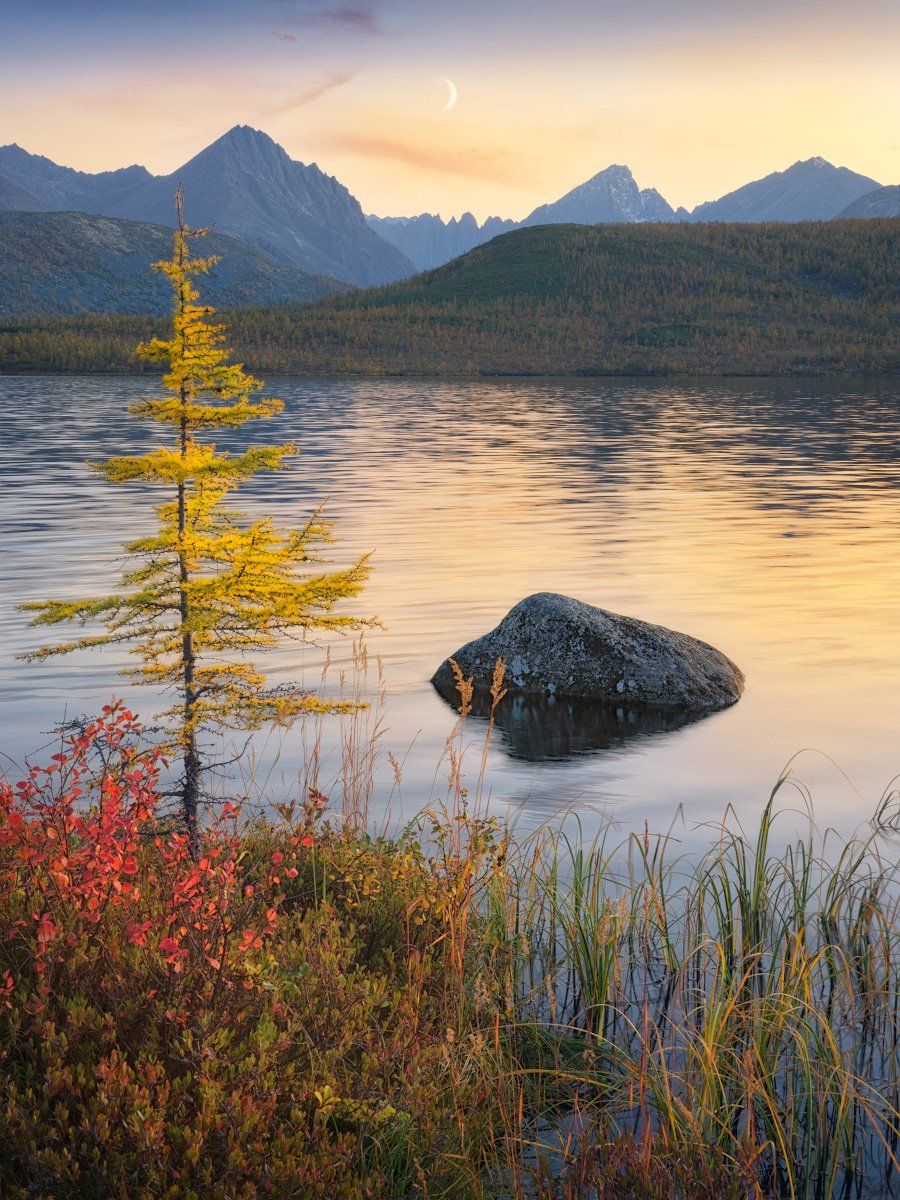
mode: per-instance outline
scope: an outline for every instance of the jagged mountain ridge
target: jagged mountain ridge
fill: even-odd
[[[311,274],[338,278],[359,286],[390,282],[439,266],[501,234],[517,228],[569,222],[580,224],[726,220],[743,221],[826,219],[840,215],[857,216],[891,215],[897,210],[893,198],[872,179],[814,157],[688,211],[673,208],[655,188],[639,188],[627,166],[613,164],[551,203],[539,206],[521,222],[491,216],[481,226],[470,212],[446,222],[427,212],[414,217],[365,217],[358,202],[345,187],[314,164],[296,162],[266,134],[246,126],[236,126],[169,176],[153,176],[141,165],[93,174],[66,168],[14,145],[0,147],[0,210],[53,211],[73,210],[171,226],[174,215],[173,194],[179,181],[186,187],[189,219],[240,239],[278,262]]]
[[[367,226],[360,204],[345,187],[314,164],[297,163],[270,137],[246,126],[236,126],[170,176],[154,179],[138,194],[127,199],[110,214],[169,224],[174,187],[181,181],[188,199],[190,219],[196,224],[210,224],[261,249],[273,259],[315,274],[326,274],[363,286],[395,281],[412,273],[411,263]]]
[[[179,182],[185,186],[188,218],[195,225],[213,225],[217,231],[237,237],[279,262],[311,274],[331,276],[361,286],[391,282],[414,273],[412,263],[368,226],[359,203],[344,186],[316,166],[294,161],[270,136],[246,126],[236,126],[169,176],[153,176],[141,166],[93,175],[66,168],[14,146],[0,147],[0,174],[10,201],[0,189],[0,208],[22,208],[22,192],[35,200],[38,211],[73,210],[172,226],[174,219],[174,192]]]
[[[89,173],[62,166],[43,156],[32,154],[14,143],[0,148],[0,176],[10,188],[32,204],[32,211],[80,211],[102,215],[102,210],[119,203],[154,178],[143,166],[134,165],[112,171]],[[10,204],[0,187],[0,206],[4,209],[21,206]]]
[[[472,213],[466,212],[458,219],[454,217],[445,223],[437,214],[424,213],[411,217],[387,217],[367,216],[368,224],[388,241],[395,245],[420,270],[427,270],[438,266],[488,241],[499,234],[516,227],[516,222],[497,217],[489,217],[480,226]]]
[[[628,167],[613,164],[553,203],[540,206],[521,222],[490,216],[481,226],[470,212],[446,222],[434,214],[424,213],[414,217],[367,217],[370,226],[395,245],[421,270],[434,269],[505,232],[520,228],[546,224],[570,223],[587,224],[675,220],[675,212],[655,188],[639,189]]]
[[[891,188],[882,188],[875,181],[843,167],[835,167],[822,158],[812,158],[753,182],[714,201],[699,205],[691,212],[680,206],[676,211],[655,188],[639,188],[628,166],[613,164],[555,201],[538,207],[520,223],[491,217],[481,227],[470,213],[447,222],[429,213],[413,217],[367,217],[371,226],[401,249],[422,270],[437,267],[504,232],[538,225],[568,223],[589,225],[611,223],[739,221],[748,222],[830,219],[840,216],[897,216],[900,203]],[[859,205],[849,212],[846,205]]]
[[[149,316],[165,314],[171,307],[170,287],[164,276],[151,271],[151,263],[170,256],[172,232],[166,226],[76,212],[6,212],[0,212],[0,316],[69,314],[87,312]],[[217,307],[307,301],[349,289],[335,280],[312,276],[292,267],[280,264],[244,242],[213,232],[204,247],[219,259],[203,282],[204,298]]]
[[[632,223],[674,219],[674,211],[657,190],[649,188],[640,190],[628,166],[613,164],[553,202],[539,206],[520,223],[521,227],[549,224],[572,223],[583,224],[616,223]]]

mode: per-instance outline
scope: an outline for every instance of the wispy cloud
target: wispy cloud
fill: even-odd
[[[361,156],[387,159],[433,172],[493,182],[509,183],[521,178],[520,166],[507,151],[490,149],[454,151],[445,147],[425,148],[410,145],[388,138],[363,134],[345,133],[330,139],[332,145]]]
[[[359,5],[347,4],[341,4],[325,16],[331,21],[346,26],[352,26],[369,33],[376,34],[381,32],[377,22],[377,14],[373,6],[364,4]]]
[[[261,117],[279,115],[309,104],[349,82],[354,76],[355,72],[339,71],[331,71],[312,83],[305,89],[288,97],[276,104],[259,111],[257,115]]]
[[[379,36],[382,32],[379,24],[377,6],[374,0],[283,0],[279,5],[279,24],[286,27],[273,31],[273,36],[281,41],[294,42],[299,40],[293,28],[342,28]]]

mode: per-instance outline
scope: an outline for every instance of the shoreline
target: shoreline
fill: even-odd
[[[449,781],[447,797],[394,837],[368,836],[361,807],[327,813],[315,792],[276,821],[248,820],[230,803],[204,823],[199,863],[187,853],[186,840],[155,808],[154,756],[137,742],[114,830],[39,784],[32,803],[0,784],[0,872],[7,881],[0,908],[0,1025],[8,1134],[0,1181],[24,1196],[44,1155],[63,1147],[59,1178],[76,1180],[91,1169],[93,1141],[80,1135],[87,1120],[97,1123],[105,1170],[147,1181],[147,1193],[199,1187],[209,1169],[237,1195],[248,1186],[293,1196],[300,1165],[319,1189],[357,1181],[370,1196],[409,1197],[423,1177],[459,1200],[544,1200],[600,1194],[611,1200],[710,1200],[786,1194],[834,1197],[877,1178],[891,1196],[898,1166],[890,1148],[900,1134],[898,1035],[898,867],[878,852],[879,831],[896,831],[896,796],[831,864],[815,824],[777,852],[771,845],[778,787],[752,830],[726,821],[700,854],[673,854],[664,835],[630,835],[627,862],[603,836],[577,847],[549,823],[521,842],[503,823],[479,815],[477,783],[470,807],[461,775]],[[77,830],[64,877],[54,867],[60,827]],[[95,918],[89,903],[97,885],[112,897]],[[18,1064],[47,1064],[25,1087]],[[186,1129],[191,1129],[193,1156],[182,1153]],[[66,766],[86,752],[73,742]],[[118,1120],[97,1121],[112,1104]]]
[[[654,381],[668,383],[696,381],[787,380],[850,380],[864,382],[887,382],[900,381],[900,368],[895,372],[836,371],[832,372],[805,371],[774,373],[759,373],[735,371],[730,373],[660,373],[630,374],[575,372],[566,374],[485,372],[476,374],[450,373],[385,372],[381,374],[336,372],[332,373],[264,370],[266,376],[275,379],[333,382],[378,382],[388,380],[473,383],[489,381],[535,383],[542,382],[558,382],[563,383],[604,381],[625,383]],[[95,368],[63,370],[40,367],[7,366],[0,363],[0,378],[31,378],[43,376],[57,378],[159,378],[164,372],[116,369],[104,370]]]

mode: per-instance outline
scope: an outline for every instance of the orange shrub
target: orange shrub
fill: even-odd
[[[6,1197],[166,1197],[232,1200],[260,1196],[357,1198],[406,1195],[423,1178],[442,1182],[464,1197],[477,1180],[488,1127],[486,1077],[470,1038],[459,1044],[448,1008],[452,973],[438,905],[423,920],[421,894],[438,895],[425,863],[392,847],[347,840],[321,826],[322,802],[313,796],[296,822],[238,828],[239,810],[226,805],[206,829],[197,862],[180,828],[159,815],[161,758],[141,743],[140,726],[127,710],[117,705],[65,742],[50,763],[0,791],[0,1196]],[[358,882],[378,879],[374,900]]]

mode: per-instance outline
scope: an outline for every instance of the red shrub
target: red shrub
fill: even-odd
[[[203,857],[194,862],[185,833],[158,818],[160,774],[165,764],[159,752],[142,744],[140,724],[122,704],[104,707],[101,717],[65,739],[48,767],[31,766],[25,779],[0,786],[0,889],[17,900],[22,914],[6,926],[6,955],[43,979],[62,958],[69,970],[74,955],[93,959],[101,948],[110,955],[109,935],[114,935],[120,953],[122,940],[151,961],[143,964],[175,976],[199,972],[214,989],[232,989],[237,981],[247,986],[239,962],[247,950],[259,948],[277,913],[271,905],[260,919],[252,888],[241,893],[235,874],[242,847],[233,827],[240,809],[226,804],[205,835]],[[17,978],[11,963],[1,977],[0,996],[10,997]],[[175,988],[179,998],[203,999],[193,979],[192,986]]]

